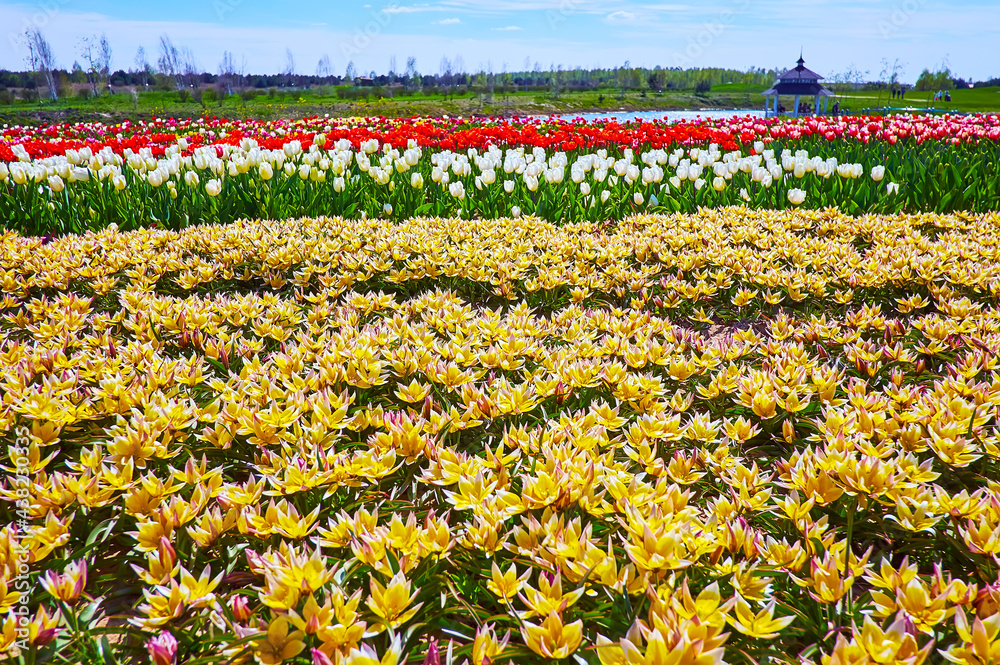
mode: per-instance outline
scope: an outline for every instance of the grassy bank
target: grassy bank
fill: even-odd
[[[615,91],[570,92],[557,95],[550,92],[519,92],[492,96],[469,93],[457,96],[414,94],[391,98],[350,100],[313,90],[265,92],[251,99],[233,96],[221,101],[196,101],[184,93],[158,91],[144,92],[134,98],[129,94],[116,94],[87,99],[69,98],[54,102],[17,102],[0,107],[0,123],[25,124],[98,120],[108,122],[143,119],[155,116],[192,117],[211,115],[236,118],[247,117],[262,119],[289,118],[328,114],[333,117],[368,116],[407,117],[416,115],[435,116],[447,115],[460,116],[479,114],[504,116],[627,111],[729,109],[764,109],[760,86],[720,85],[707,93],[684,91],[629,93],[622,95]],[[931,93],[910,93],[905,100],[892,100],[886,93],[866,92],[843,93],[829,103],[839,100],[843,110],[857,111],[886,107],[899,108],[905,106],[962,112],[984,112],[1000,110],[1000,87],[953,91],[951,103],[933,102]]]

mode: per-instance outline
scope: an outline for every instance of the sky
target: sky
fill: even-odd
[[[141,45],[155,65],[159,35],[168,34],[176,46],[191,48],[200,70],[217,72],[224,51],[230,51],[254,73],[283,72],[290,49],[297,74],[313,74],[322,55],[329,55],[335,75],[343,75],[349,61],[361,72],[387,72],[394,55],[400,72],[412,55],[420,73],[439,73],[442,59],[461,57],[467,71],[515,71],[532,68],[616,67],[629,60],[633,66],[672,67],[783,68],[793,66],[802,48],[808,67],[828,77],[853,69],[868,73],[866,80],[879,80],[885,62],[900,65],[901,80],[913,82],[922,70],[948,66],[955,75],[980,81],[1000,74],[1000,5],[997,0],[564,0],[400,0],[364,2],[337,0],[301,0],[294,3],[248,0],[173,0],[169,2],[38,0],[31,2],[0,2],[0,69],[24,69],[26,50],[19,39],[27,27],[38,27],[53,46],[58,65],[68,69],[79,56],[82,38],[106,33],[114,51],[113,69],[130,69]]]

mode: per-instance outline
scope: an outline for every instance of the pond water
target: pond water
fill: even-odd
[[[566,114],[555,116],[562,120],[572,120],[578,118],[582,118],[588,121],[600,119],[613,119],[620,122],[640,120],[645,121],[661,121],[674,122],[701,119],[724,119],[747,116],[764,118],[764,110],[747,110],[711,110],[689,111],[664,111],[620,112],[586,113]]]

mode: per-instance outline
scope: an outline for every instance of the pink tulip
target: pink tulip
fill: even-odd
[[[150,656],[150,661],[152,665],[175,665],[177,653],[177,642],[171,633],[165,631],[147,641],[146,646]]]

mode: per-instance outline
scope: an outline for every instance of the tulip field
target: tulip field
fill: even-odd
[[[250,121],[199,120],[4,128],[0,146],[0,467],[0,662],[70,664],[535,665],[899,664],[1000,662],[1000,115],[704,121],[676,125],[450,119]]]
[[[225,223],[245,218],[286,219],[317,215],[366,216],[398,221],[417,216],[488,218],[535,216],[552,222],[616,220],[639,213],[695,212],[698,208],[743,205],[757,209],[837,207],[850,214],[912,212],[990,211],[1000,209],[1000,115],[808,119],[798,121],[746,118],[678,124],[521,121],[466,121],[450,119],[332,121],[327,118],[271,122],[159,119],[143,124],[55,126],[5,129],[0,144],[0,216],[20,232],[38,235],[95,230],[114,224],[123,231],[155,226],[174,230],[201,223]]]

